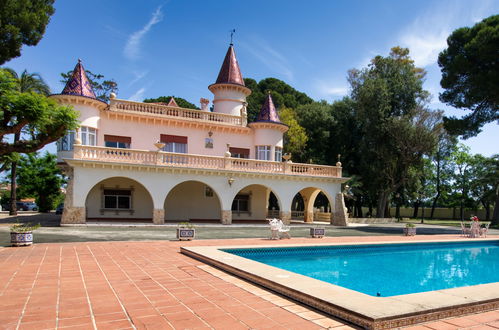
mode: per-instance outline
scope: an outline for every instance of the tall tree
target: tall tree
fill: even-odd
[[[61,170],[57,167],[57,159],[56,155],[47,152],[41,156],[36,153],[31,153],[24,156],[19,160],[18,180],[20,185],[19,194],[26,197],[35,197],[37,203],[41,212],[48,212],[53,209],[57,200],[61,193],[61,188],[64,182]]]
[[[279,117],[283,123],[289,126],[289,130],[284,134],[284,153],[292,153],[294,161],[302,161],[304,157],[305,152],[308,139],[305,129],[299,125],[295,111],[293,109],[284,107],[279,110]]]
[[[103,74],[95,74],[89,70],[85,70],[87,77],[91,84],[97,99],[102,100],[100,101],[108,102],[110,98],[110,94],[118,92],[118,83],[112,79],[105,79]],[[64,86],[72,76],[73,71],[69,71],[65,73],[61,73],[62,80],[60,81]]]
[[[15,153],[29,153],[40,149],[47,144],[55,141],[64,135],[66,131],[78,127],[78,114],[70,107],[57,105],[57,102],[33,91],[19,92],[28,88],[21,86],[22,81],[16,78],[7,70],[0,69],[0,158],[4,161],[8,158],[15,161],[11,163],[12,171],[11,176],[12,180],[11,213],[16,214],[15,204],[16,178]]]
[[[494,15],[483,20],[472,27],[465,27],[455,30],[447,39],[448,48],[441,52],[438,59],[438,63],[441,68],[442,74],[441,85],[444,91],[440,96],[441,101],[458,108],[464,109],[472,112],[459,119],[455,117],[445,118],[445,125],[450,132],[467,138],[478,134],[485,123],[492,122],[499,119],[499,19],[499,15]]]
[[[266,78],[257,83],[254,79],[248,78],[244,78],[245,86],[252,90],[252,94],[247,99],[248,104],[247,108],[248,120],[250,122],[254,121],[257,117],[260,110],[265,100],[267,94],[269,91],[277,108],[285,107],[297,110],[298,106],[312,103],[314,101],[304,93],[298,91],[283,81],[275,78]]]
[[[351,87],[351,97],[355,103],[355,117],[359,122],[359,130],[361,139],[357,149],[361,156],[358,166],[364,181],[364,186],[368,187],[372,194],[377,193],[377,217],[384,217],[390,194],[396,191],[406,182],[410,168],[421,164],[423,155],[430,153],[435,146],[437,133],[441,118],[441,113],[431,111],[425,108],[429,93],[422,88],[422,84],[425,73],[422,69],[416,68],[409,56],[409,49],[394,47],[388,57],[376,56],[368,67],[360,70],[350,70],[349,75],[349,80]]]
[[[55,11],[53,7],[54,0],[4,0],[0,2],[0,65],[13,58],[20,56],[22,45],[32,46],[37,45],[44,35],[46,27],[50,20],[50,17]]]
[[[190,102],[180,97],[170,96],[159,96],[161,97],[153,98],[149,98],[144,100],[143,102],[148,103],[158,103],[156,102],[166,103],[170,102],[171,98],[173,97],[178,105],[183,108],[194,109],[199,109],[197,106]]]

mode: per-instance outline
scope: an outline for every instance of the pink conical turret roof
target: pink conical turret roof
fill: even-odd
[[[265,102],[261,109],[259,114],[255,122],[268,122],[281,123],[281,122],[271,96],[270,91],[267,95]]]
[[[230,44],[218,76],[215,84],[236,84],[240,85],[245,86],[243,78],[237,61],[234,49],[233,44]]]
[[[94,92],[91,84],[86,74],[80,59],[79,60],[75,67],[71,76],[65,86],[61,94],[66,95],[75,95],[87,97],[91,98],[96,99],[96,96]]]

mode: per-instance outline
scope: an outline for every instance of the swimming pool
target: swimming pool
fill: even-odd
[[[272,244],[254,246],[181,246],[181,252],[199,260],[324,312],[369,329],[390,329],[423,322],[467,314],[499,309],[499,281],[487,276],[499,272],[497,264],[497,250],[499,243],[498,239],[452,240],[447,238],[429,242],[413,240],[405,243],[395,242],[364,243],[292,244],[276,246]],[[380,282],[368,289],[366,293],[349,288],[343,283],[335,284],[247,258],[248,255],[264,252],[270,255],[283,253],[292,255],[297,253],[303,259],[317,259],[325,254],[340,255],[352,254],[354,258],[346,263],[357,266],[349,273],[357,279],[351,283],[352,287],[360,283],[369,286],[380,273],[392,274],[384,279],[389,284],[380,290]],[[436,289],[427,288],[422,292],[404,294],[389,291],[392,283],[400,273],[392,273],[384,267],[387,262],[371,263],[370,268],[356,268],[365,265],[367,261],[352,261],[364,254],[375,255],[384,251],[389,254],[397,272],[402,268],[414,269],[414,264],[421,263],[420,257],[404,254],[415,252],[426,255],[431,246],[440,254],[429,259],[431,267],[421,267],[418,272],[413,272],[414,277],[418,277],[420,281],[435,282],[432,273],[439,273],[444,282],[451,279],[455,287]],[[455,265],[443,270],[442,265],[451,263],[459,258],[469,267],[465,268],[461,265]],[[493,282],[474,285],[467,281],[468,275],[479,279]],[[335,263],[339,269],[334,270],[339,274],[344,271],[340,268],[345,266],[345,259],[336,259]],[[475,255],[491,255],[492,261],[486,256],[485,261],[476,262]],[[450,255],[445,252],[451,249],[469,251]],[[471,276],[471,272],[479,268],[483,269],[475,276]],[[373,291],[380,292],[381,296],[374,296]],[[486,269],[479,265],[481,263],[486,263]],[[286,257],[278,256],[278,262]],[[422,273],[427,280],[421,280]],[[413,287],[414,283],[405,285]]]
[[[287,247],[239,249],[224,249],[223,251],[266,264],[370,295],[385,297],[489,283],[499,282],[499,241],[487,242],[465,242],[402,244],[346,246]]]

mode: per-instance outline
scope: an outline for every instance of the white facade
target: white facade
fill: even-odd
[[[225,62],[216,83],[208,87],[214,94],[214,112],[186,109],[173,106],[126,101],[112,98],[109,104],[97,100],[87,94],[76,92],[67,86],[62,94],[51,96],[61,103],[71,105],[80,113],[81,128],[60,141],[58,156],[60,163],[69,175],[69,180],[62,223],[83,223],[91,221],[133,220],[158,224],[182,221],[213,221],[230,224],[234,221],[261,221],[276,214],[288,223],[295,211],[306,221],[313,222],[314,202],[321,191],[330,203],[326,208],[334,210],[329,217],[332,223],[344,224],[345,218],[342,202],[336,203],[336,198],[345,179],[341,177],[341,166],[325,166],[282,161],[283,135],[288,127],[279,122],[277,113],[272,103],[270,108],[262,109],[262,115],[270,111],[270,119],[246,124],[246,96],[252,92],[243,85],[240,73],[235,82],[231,81],[233,72],[224,72]],[[72,85],[85,85],[84,71],[79,62],[73,75],[78,81]],[[304,210],[293,210],[292,203],[298,193],[303,200]],[[230,47],[227,57],[235,56]],[[228,58],[234,62],[238,71],[236,58]],[[206,110],[206,100],[202,106]]]

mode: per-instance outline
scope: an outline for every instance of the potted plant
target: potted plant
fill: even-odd
[[[178,226],[176,232],[177,239],[182,240],[190,240],[194,239],[195,235],[195,230],[194,225],[188,222],[180,222]]]
[[[406,223],[405,228],[403,228],[403,229],[405,236],[412,236],[416,235],[416,228],[415,224],[411,223]]]
[[[11,241],[12,246],[27,246],[32,245],[33,241],[33,234],[32,232],[40,227],[40,224],[34,225],[30,223],[20,223],[18,222],[10,227]]]
[[[315,226],[317,227],[311,227],[310,229],[310,233],[311,237],[316,238],[321,238],[325,236],[325,228],[323,227],[319,227]]]

